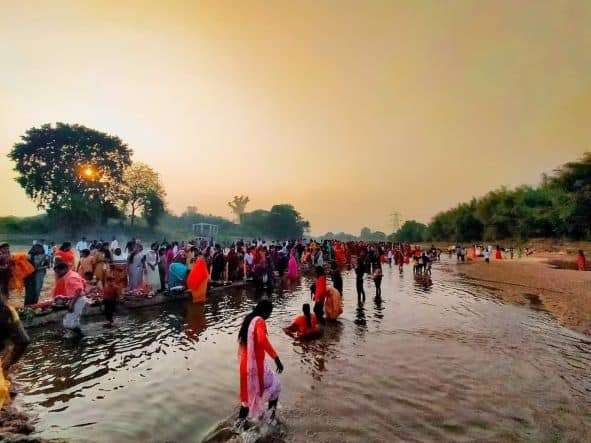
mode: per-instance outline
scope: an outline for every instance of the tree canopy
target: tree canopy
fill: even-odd
[[[59,223],[65,223],[74,229],[82,224],[103,219],[117,213],[119,191],[123,183],[123,172],[131,163],[131,149],[117,137],[77,124],[58,123],[54,126],[47,124],[29,129],[13,147],[8,157],[15,162],[16,180],[37,205],[41,209],[47,210],[48,214],[59,219]]]
[[[141,210],[149,225],[157,222],[157,217],[163,214],[165,192],[160,182],[158,173],[145,163],[135,162],[126,169],[123,178],[123,184],[120,193],[120,199],[123,207],[129,214],[132,226],[138,213]]]

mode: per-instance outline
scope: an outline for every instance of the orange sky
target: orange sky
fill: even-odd
[[[251,196],[250,208],[268,208],[275,203],[291,202],[311,221],[313,234],[343,230],[357,233],[364,225],[390,232],[389,214],[396,209],[405,217],[427,221],[434,213],[498,186],[537,182],[540,174],[591,149],[591,2],[581,1],[260,1],[163,2],[73,1],[3,1],[0,23],[0,215],[28,215],[36,210],[12,178],[12,167],[5,154],[29,127],[57,121],[79,123],[120,136],[135,150],[135,159],[147,162],[161,173],[170,209],[180,213],[188,205],[196,205],[201,211],[230,216],[226,203],[237,192]]]

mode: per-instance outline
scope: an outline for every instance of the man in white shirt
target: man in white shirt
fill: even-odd
[[[79,255],[81,251],[89,248],[88,244],[86,240],[86,237],[82,237],[82,238],[76,245],[76,249],[78,253]]]

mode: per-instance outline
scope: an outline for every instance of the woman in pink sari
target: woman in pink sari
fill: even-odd
[[[275,362],[278,374],[283,371],[283,366],[280,360],[268,339],[265,320],[269,318],[273,307],[271,301],[264,299],[259,302],[251,313],[246,316],[239,332],[239,351],[240,395],[241,406],[239,416],[240,421],[248,418],[256,420],[260,420],[264,414],[266,406],[271,412],[271,418],[274,418],[281,387],[278,375],[270,370],[265,363],[265,355],[268,354]]]
[[[298,278],[299,274],[299,269],[296,256],[295,255],[295,248],[292,248],[291,251],[289,260],[288,265],[288,272],[287,276],[289,280],[294,281]]]

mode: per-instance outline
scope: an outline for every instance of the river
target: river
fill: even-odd
[[[375,302],[373,283],[366,281],[367,301],[358,307],[353,273],[344,273],[344,313],[339,324],[329,326],[323,338],[309,343],[295,342],[281,330],[309,299],[309,279],[272,297],[276,308],[268,322],[270,338],[285,365],[279,416],[286,426],[286,441],[591,441],[591,339],[559,326],[545,311],[500,303],[489,289],[472,285],[455,272],[455,264],[444,262],[435,264],[431,282],[414,279],[409,266],[401,276],[396,269],[385,267],[382,300]],[[153,441],[197,441],[237,408],[236,334],[242,318],[257,300],[253,291],[234,289],[211,297],[204,306],[181,302],[140,310],[119,318],[115,329],[105,330],[100,322],[85,324],[86,337],[80,343],[64,342],[57,328],[32,331],[32,344],[15,374],[23,392],[16,404],[34,416],[38,436],[96,442]]]

